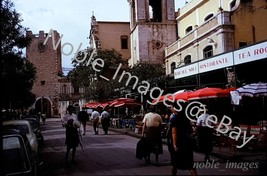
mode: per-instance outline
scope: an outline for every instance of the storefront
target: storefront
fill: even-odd
[[[221,87],[223,88],[228,86],[237,87],[241,86],[242,84],[246,84],[254,82],[267,82],[267,40],[235,51],[226,53],[207,59],[187,65],[179,68],[174,71],[174,77],[177,87],[185,88],[189,89],[195,87],[195,88],[206,87]]]

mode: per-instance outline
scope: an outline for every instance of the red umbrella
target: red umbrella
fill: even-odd
[[[104,108],[109,104],[105,102],[90,102],[86,104],[85,103],[85,108],[93,108],[94,109],[98,107]]]
[[[164,99],[166,95],[162,95],[158,100],[158,103],[163,102]],[[151,102],[155,103],[157,100],[155,99]]]
[[[197,90],[193,92],[188,95],[188,100],[203,99],[209,98],[226,97],[230,95],[229,92],[231,91],[226,91],[225,89],[219,88],[207,87],[205,88],[204,88]]]
[[[181,99],[187,101],[188,100],[188,96],[192,93],[192,91],[190,92],[185,92],[179,93],[175,95],[175,100],[177,100]]]
[[[172,96],[169,95],[168,97],[166,93],[166,95],[162,95],[158,100],[156,99],[155,99],[151,102],[156,103],[154,102],[158,101],[158,103],[163,102],[164,98],[166,99],[164,100],[171,99],[172,99]],[[180,90],[172,94],[174,98],[175,97],[177,97],[175,96],[185,92],[192,92],[190,90],[182,89],[184,90]],[[185,97],[181,98],[182,99],[186,100],[183,98]],[[177,99],[175,98],[175,100],[179,100]],[[183,96],[186,94],[182,95]]]
[[[109,106],[115,106],[117,104],[128,102],[126,103],[135,102],[136,102],[136,100],[131,98],[118,98],[109,102]]]
[[[141,103],[137,102],[119,102],[115,104],[114,103],[114,107],[131,107],[143,105]]]

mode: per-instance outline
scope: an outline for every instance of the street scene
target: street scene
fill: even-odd
[[[64,158],[66,147],[64,144],[65,140],[65,129],[63,128],[59,119],[48,119],[47,123],[41,127],[44,135],[45,144],[41,151],[41,155],[44,163],[40,168],[40,173],[37,175],[170,175],[171,168],[170,161],[170,156],[166,145],[164,145],[164,152],[159,158],[159,166],[155,165],[155,159],[153,155],[151,157],[151,164],[146,164],[144,160],[141,160],[135,157],[136,151],[136,145],[140,137],[127,129],[110,129],[109,135],[104,135],[103,129],[99,129],[99,135],[94,135],[92,126],[88,123],[86,135],[82,136],[82,147],[79,146],[77,150],[76,163],[67,168],[65,167]],[[211,158],[212,162],[208,164],[204,162],[202,154],[195,152],[194,157],[196,163],[199,168],[197,170],[199,175],[262,175],[266,174],[263,163],[262,163],[265,159],[264,153],[255,153],[251,156],[244,152],[239,159],[231,159],[228,151],[226,151],[229,155],[221,156],[215,154]],[[178,171],[178,175],[190,175],[188,171]],[[245,165],[255,167],[251,168],[245,169]],[[230,165],[230,163],[239,163],[236,165]],[[259,164],[252,166],[253,163]],[[225,147],[223,150],[227,150]]]
[[[48,0],[44,3],[34,0],[1,0],[1,36],[0,69],[1,73],[0,118],[0,143],[1,175],[61,176],[66,175],[186,175],[266,175],[267,154],[267,24],[264,20],[267,16],[267,0],[261,0],[95,0],[67,0],[63,2]]]

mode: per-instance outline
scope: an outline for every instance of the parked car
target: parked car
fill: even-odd
[[[38,143],[36,137],[36,136],[31,125],[29,121],[22,119],[24,120],[13,120],[3,121],[3,130],[7,130],[14,129],[18,130],[21,134],[25,134],[27,137],[29,141],[31,147],[34,152],[38,153]]]
[[[26,134],[20,134],[18,130],[7,130],[3,132],[2,140],[3,138],[3,162],[4,160],[2,167],[3,175],[30,175],[37,176],[38,160],[33,152]]]
[[[36,119],[38,118],[31,117],[33,118],[25,118],[26,121],[27,119],[30,123],[36,136],[37,142],[38,142],[38,146],[40,146],[44,144],[44,140],[43,136],[41,132],[40,126],[40,122]]]

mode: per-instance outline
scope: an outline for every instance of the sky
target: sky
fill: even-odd
[[[71,59],[78,48],[80,44],[82,50],[89,46],[89,37],[91,17],[94,13],[97,21],[115,21],[126,22],[130,20],[129,5],[127,0],[66,0],[62,1],[56,0],[12,0],[18,13],[20,13],[23,20],[21,24],[33,32],[33,34],[38,34],[42,30],[47,34],[51,29],[55,30],[61,34],[63,34],[61,45],[65,43],[70,43],[74,48],[73,55],[62,55],[62,67],[69,68],[73,67],[71,63]],[[184,5],[186,0],[175,0],[175,7],[176,11]],[[62,51],[69,54],[70,48],[64,47]]]

